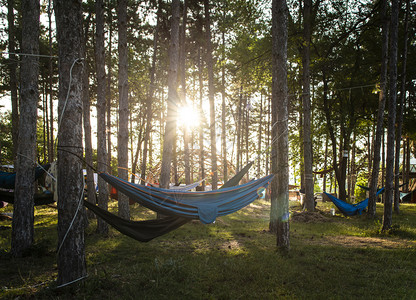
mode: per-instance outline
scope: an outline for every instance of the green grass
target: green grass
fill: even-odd
[[[330,203],[319,203],[317,213],[301,213],[297,203],[291,203],[292,216],[290,225],[291,251],[285,255],[276,250],[276,237],[268,232],[269,203],[259,200],[252,205],[234,214],[219,218],[215,224],[206,225],[193,221],[170,233],[147,243],[139,243],[111,229],[109,238],[103,238],[95,233],[96,222],[92,220],[85,234],[88,278],[80,284],[56,290],[57,268],[56,264],[57,222],[56,210],[46,207],[36,208],[35,228],[36,242],[28,255],[19,259],[11,259],[10,254],[11,221],[0,221],[0,299],[108,299],[416,299],[416,268],[416,204],[401,204],[401,214],[393,216],[394,228],[388,233],[380,233],[381,219],[369,220],[365,215],[346,218],[339,214],[329,216]],[[154,215],[134,205],[131,212],[135,219],[148,218]],[[382,217],[382,205],[377,205],[378,215]]]

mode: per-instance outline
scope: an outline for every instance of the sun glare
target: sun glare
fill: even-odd
[[[179,107],[178,115],[178,125],[180,126],[195,127],[199,125],[199,112],[192,107],[188,105],[184,106]]]

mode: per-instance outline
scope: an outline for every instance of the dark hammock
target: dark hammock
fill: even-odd
[[[324,192],[340,211],[346,216],[352,216],[358,214],[362,215],[361,214],[363,210],[365,210],[368,205],[368,198],[360,202],[353,204],[348,203],[341,200],[332,195],[325,192]],[[381,193],[384,192],[384,188],[381,188],[378,192],[377,190],[376,196],[377,196]]]
[[[53,198],[53,193],[49,191],[45,191],[41,193],[35,193],[34,198],[34,204],[35,206],[51,204],[55,202]],[[14,192],[4,191],[0,191],[0,201],[2,201],[6,202],[10,204],[14,204]]]
[[[4,172],[0,171],[0,188],[7,189],[14,189],[15,187],[16,172],[11,173],[9,172]],[[50,164],[46,164],[48,165],[44,165],[41,167],[36,167],[35,172],[35,179],[33,180],[36,180],[44,174],[45,170],[49,170]]]
[[[86,207],[91,210],[109,224],[125,235],[142,242],[146,242],[165,234],[177,228],[190,221],[190,218],[186,218],[174,216],[171,216],[159,219],[144,221],[132,221],[121,218],[91,203],[85,203]],[[244,175],[245,175],[254,162],[250,162],[241,170],[221,187],[221,189],[237,185]]]

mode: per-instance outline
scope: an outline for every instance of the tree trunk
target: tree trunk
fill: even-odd
[[[82,200],[83,191],[82,166],[78,157],[82,157],[82,83],[83,65],[81,60],[82,54],[82,1],[55,0],[54,4],[56,19],[59,61],[59,96],[58,115],[59,119],[58,146],[58,242],[58,286],[86,277],[85,243],[84,239],[85,215]]]
[[[198,47],[198,69],[199,91],[199,96],[200,112],[200,116],[201,126],[199,126],[199,144],[200,150],[199,155],[200,175],[199,180],[205,179],[205,170],[204,162],[205,158],[204,153],[204,132],[203,128],[204,122],[204,117],[202,109],[203,105],[203,65],[203,61],[201,57],[201,47]],[[202,190],[205,190],[205,186],[206,184],[205,180],[202,183]]]
[[[405,29],[404,36],[404,44],[402,58],[403,56],[402,66],[401,87],[399,105],[399,111],[397,117],[397,126],[396,147],[394,179],[395,179],[394,190],[394,210],[397,215],[400,211],[399,205],[400,201],[400,192],[399,187],[400,183],[399,181],[400,177],[399,176],[400,170],[399,166],[400,162],[400,147],[402,128],[403,120],[404,104],[406,89],[406,73],[407,55],[408,41],[407,43],[408,35],[408,27],[409,21],[410,5],[409,0],[407,0],[406,3]],[[402,180],[404,184],[404,176],[405,164],[403,164],[402,171]],[[402,161],[405,161],[404,156]]]
[[[107,138],[106,142],[107,144],[107,171],[110,175],[112,173],[111,162],[112,158],[111,139],[111,104],[112,100],[111,91],[112,78],[111,74],[112,66],[112,33],[113,29],[112,22],[112,8],[109,4],[108,11],[108,16],[109,20],[108,21],[109,25],[108,36],[108,46],[107,75],[106,98],[106,116],[107,120],[106,124],[107,132]],[[108,185],[109,190],[112,188]]]
[[[90,119],[90,108],[89,85],[89,69],[88,64],[86,64],[83,76],[82,103],[83,101],[83,117],[84,133],[85,135],[84,139],[85,145],[85,156],[87,176],[86,180],[87,190],[87,200],[92,203],[96,204],[96,198],[94,178],[94,170],[89,166],[93,166],[92,147],[91,120]],[[83,44],[83,57],[86,58],[86,50],[89,33],[88,31],[89,29],[90,18],[91,14],[89,14],[86,23]],[[88,218],[95,218],[95,214],[91,211],[88,211],[87,214]]]
[[[288,18],[288,8],[285,0],[272,0],[272,73],[273,77],[272,86],[272,124],[276,124],[272,129],[272,136],[275,141],[272,145],[272,171],[275,176],[271,185],[272,191],[271,202],[270,231],[277,233],[277,247],[283,251],[288,251],[290,247],[289,238],[289,202],[288,189],[289,179],[288,156],[288,112],[287,77],[287,58]]]
[[[97,0],[95,4],[96,15],[95,50],[96,73],[97,83],[97,168],[98,172],[107,172],[107,160],[106,137],[106,85],[105,62],[104,33],[104,15],[103,0]],[[98,206],[103,209],[108,210],[108,185],[99,175],[98,180]],[[109,230],[108,225],[105,221],[100,218],[97,218],[97,233],[107,235]]]
[[[182,17],[183,16],[181,29],[180,40],[180,72],[179,76],[180,80],[181,88],[181,99],[182,105],[187,105],[186,92],[186,35],[187,13],[187,0],[184,0],[183,11]],[[185,184],[191,184],[190,167],[190,163],[189,140],[189,126],[186,124],[184,124],[184,158],[185,180]]]
[[[304,43],[302,59],[303,72],[302,76],[303,86],[303,117],[304,121],[303,132],[304,167],[305,193],[305,207],[307,211],[315,211],[314,198],[314,191],[312,170],[313,158],[312,153],[311,130],[311,111],[310,88],[310,51],[311,29],[311,20],[312,0],[304,0],[304,8],[303,12],[304,16],[304,29],[303,33]]]
[[[259,119],[258,136],[257,151],[259,152],[261,151],[262,143],[262,134],[263,128],[262,130],[263,123],[263,121],[262,123],[264,117],[263,114],[263,93],[261,93],[260,98],[260,104]],[[260,178],[261,176],[261,164],[260,159],[257,159],[257,178]]]
[[[168,188],[169,186],[174,144],[177,116],[177,111],[179,99],[177,91],[177,78],[179,54],[179,30],[180,8],[180,0],[172,0],[172,16],[171,33],[169,55],[169,61],[168,88],[167,111],[164,139],[163,147],[162,162],[160,180],[160,186],[163,188]]]
[[[152,116],[152,106],[154,94],[155,86],[154,88],[155,80],[156,67],[157,49],[160,23],[160,19],[162,11],[161,1],[159,0],[158,3],[157,20],[156,27],[154,32],[153,41],[153,46],[152,63],[150,71],[150,82],[148,95],[146,105],[146,124],[144,141],[141,168],[141,184],[145,184],[144,180],[146,177],[146,167],[147,161],[148,145],[150,141],[150,135],[152,127],[152,122],[151,124]]]
[[[225,55],[225,34],[223,30],[222,35],[222,45],[223,49],[222,54],[222,62],[223,60],[221,71],[221,99],[222,101],[221,108],[222,113],[221,118],[221,138],[223,165],[223,181],[224,183],[228,181],[228,166],[227,157],[226,134],[226,105],[225,82],[225,60],[226,62]]]
[[[212,178],[212,190],[216,190],[218,181],[217,162],[216,132],[215,121],[215,100],[214,77],[213,64],[211,34],[211,26],[210,13],[209,0],[204,0],[205,19],[206,41],[206,57],[208,73],[208,93],[210,108],[210,127],[211,149],[211,156]]]
[[[39,55],[39,19],[40,9],[38,0],[22,0],[21,4],[22,12],[22,42],[21,49],[23,53],[33,54],[34,56],[27,55],[22,56],[21,71],[21,87],[20,116],[18,142],[18,148],[15,189],[15,200],[13,208],[12,236],[11,243],[11,252],[14,257],[20,257],[34,243],[34,199],[35,187],[34,183],[36,155],[36,138],[37,106],[39,93],[38,90],[39,58],[35,55]]]
[[[374,145],[373,147],[374,151],[374,156],[372,166],[373,167],[371,177],[369,196],[368,209],[367,215],[373,219],[376,215],[376,202],[377,198],[376,196],[380,167],[380,153],[382,133],[384,136],[384,130],[383,125],[386,94],[387,69],[388,55],[388,31],[389,21],[387,15],[387,0],[381,0],[382,36],[382,58],[380,82],[379,103],[377,117],[377,121]]]
[[[119,96],[119,119],[118,142],[118,177],[125,180],[128,180],[128,132],[128,120],[129,116],[128,97],[128,62],[127,39],[127,0],[118,0],[117,10],[118,20],[118,42],[119,64],[118,82]],[[119,192],[118,196],[119,212],[118,210],[119,216],[125,219],[130,219],[129,202],[127,196]]]
[[[386,169],[386,189],[384,201],[384,210],[382,230],[385,231],[390,229],[392,225],[392,204],[393,198],[394,166],[394,155],[395,149],[394,145],[395,139],[396,104],[397,92],[397,67],[398,21],[398,0],[392,0],[391,14],[390,35],[389,67],[389,82],[388,127],[387,146]]]
[[[324,164],[324,170],[328,169],[327,168],[328,162],[327,164],[328,158],[328,137],[329,136],[325,135],[325,147]],[[327,173],[324,173],[323,176],[323,192],[327,192],[326,191]]]
[[[15,55],[15,36],[14,13],[14,0],[8,0],[7,4],[8,8],[8,14],[7,12],[8,22],[8,37],[9,63],[8,61],[10,81],[9,82],[11,95],[12,115],[12,143],[13,141],[12,156],[15,160],[18,146],[19,122],[19,107],[17,89],[17,75],[16,77],[17,62],[18,60]]]
[[[48,162],[50,163],[54,161],[55,152],[54,145],[54,116],[53,93],[53,67],[52,56],[53,52],[52,39],[52,7],[51,0],[48,0],[48,32],[49,54],[50,56],[48,60],[48,69],[49,71],[48,76],[49,81],[48,85],[49,103],[49,117],[50,135],[48,143]]]

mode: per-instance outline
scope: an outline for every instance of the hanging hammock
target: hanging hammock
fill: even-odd
[[[132,221],[121,218],[95,205],[88,202],[84,202],[85,206],[120,232],[141,242],[146,242],[165,234],[177,228],[190,221],[192,219],[174,216],[170,216],[159,219],[144,221]],[[250,162],[241,170],[221,187],[220,190],[224,188],[236,186],[242,178],[253,164],[253,162]]]
[[[368,205],[368,198],[360,202],[353,204],[348,203],[341,200],[332,195],[325,192],[324,192],[340,211],[346,216],[352,216],[358,214],[362,215],[361,214],[363,210],[365,210]],[[377,190],[376,196],[377,196],[383,192],[384,192],[384,188],[381,188],[378,192]]]
[[[51,192],[47,190],[43,191],[44,192],[34,194],[34,205],[37,206],[42,205],[46,205],[54,203],[54,194]],[[0,201],[3,201],[10,204],[14,204],[14,192],[0,190]]]
[[[15,187],[16,173],[6,172],[0,171],[0,188],[7,189],[15,189]],[[35,172],[35,179],[33,180],[36,180],[43,175],[46,170],[50,168],[50,163],[46,165],[36,167]]]
[[[267,187],[272,179],[273,175],[267,176],[236,187],[224,188],[220,190],[200,192],[177,192],[168,192],[164,189],[143,186],[138,184],[134,184],[114,176],[101,172],[100,176],[106,181],[134,201],[150,209],[165,215],[195,219],[199,219],[202,223],[207,224],[214,222],[217,216],[221,216],[229,214],[242,208],[258,198],[258,189]]]

